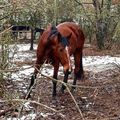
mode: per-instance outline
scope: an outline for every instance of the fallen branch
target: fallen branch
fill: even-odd
[[[54,81],[58,81],[58,82],[64,84],[62,85],[66,86],[67,89],[69,93],[75,104],[77,109],[78,109],[78,113],[79,112],[82,119],[83,120],[85,120],[83,116],[82,112],[79,107],[74,97],[70,91],[70,90],[66,83],[65,83],[61,81],[59,81],[55,79],[51,77],[49,77],[41,73],[40,72],[41,75]]]
[[[16,72],[20,70],[21,69],[7,69],[5,70],[0,70],[0,73],[11,72]]]
[[[14,106],[13,106],[9,108],[5,110],[4,109],[1,113],[0,111],[0,116],[2,116],[6,114],[6,113],[14,110]]]
[[[120,64],[118,63],[116,62],[118,61],[114,62],[115,66],[119,69],[120,72]]]
[[[55,79],[54,78],[41,73],[40,73],[43,77],[47,77],[47,78],[62,84],[65,84],[70,87],[83,88],[88,89],[92,89],[101,88],[105,86],[92,87],[88,86],[73,85],[68,83],[65,83],[62,81]]]
[[[1,32],[0,35],[1,35],[10,30],[13,26],[10,27]]]
[[[58,82],[64,84],[62,85],[66,86],[67,89],[69,93],[75,104],[77,109],[80,114],[80,118],[81,116],[82,120],[85,120],[83,116],[82,112],[77,103],[74,97],[70,91],[70,90],[66,83],[61,81],[59,81],[55,79],[51,77],[48,77],[48,76],[41,73],[41,71],[36,68],[41,75],[54,81],[58,81]]]
[[[30,67],[19,69],[21,68],[15,68],[3,70],[0,70],[0,73],[9,72],[14,72],[21,71],[32,68],[34,66],[30,66]]]
[[[64,116],[61,112],[60,114],[59,111],[55,110],[55,109],[41,103],[34,101],[22,99],[14,99],[10,100],[4,100],[4,102],[24,102],[22,103],[28,102],[39,105],[40,106],[44,107],[55,112],[63,118],[65,118],[65,114]]]

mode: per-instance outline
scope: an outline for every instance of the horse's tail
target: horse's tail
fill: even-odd
[[[78,35],[79,33],[78,38],[78,40],[80,40],[81,49],[83,49],[84,44],[85,40],[85,36],[83,32],[79,26],[78,31]]]

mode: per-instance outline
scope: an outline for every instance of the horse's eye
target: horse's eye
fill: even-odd
[[[59,51],[62,52],[63,50],[64,49],[60,48]]]

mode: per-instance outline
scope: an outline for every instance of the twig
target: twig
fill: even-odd
[[[116,63],[115,61],[114,63],[119,70],[120,72],[120,64],[118,63],[117,62],[115,59]]]
[[[14,69],[13,67],[12,69],[0,70],[0,73],[9,72],[14,72],[21,71],[32,68],[33,66],[32,64],[32,66],[25,68],[19,69],[21,68]]]
[[[1,112],[0,111],[0,116],[4,115],[5,114],[10,111],[13,111],[14,110],[14,106],[10,107],[10,108],[5,110]]]
[[[10,27],[1,32],[0,35],[1,35],[10,30],[13,26]]]
[[[28,97],[36,83],[36,79],[33,85],[28,91],[25,97],[25,100],[27,100]],[[18,117],[19,118],[20,118],[24,105],[26,101],[25,101],[24,101],[21,106],[19,110]]]
[[[88,16],[83,4],[84,3],[82,3],[79,1],[75,0],[75,2],[79,4],[82,8],[86,16],[89,20],[93,26],[95,26],[90,17]]]
[[[46,78],[59,82],[57,83],[65,84],[70,87],[83,88],[88,89],[92,89],[101,88],[105,86],[94,87],[86,86],[74,85],[67,83],[65,83],[59,80],[55,79],[54,78],[41,73],[40,74],[44,77],[48,77]]]
[[[41,73],[40,72],[41,75],[54,81],[58,81],[60,83],[61,83],[66,86],[67,89],[69,93],[75,104],[79,112],[81,117],[82,117],[82,120],[85,120],[83,116],[82,112],[79,107],[74,97],[70,91],[66,83],[65,83],[61,81],[59,81],[53,78],[45,75]]]
[[[28,96],[34,87],[36,83],[36,79],[33,85],[28,91],[25,97],[26,100],[28,97]],[[45,66],[46,60],[41,67],[39,71],[41,72],[43,68],[44,64]],[[34,66],[34,68],[35,68],[35,67]],[[36,67],[36,69],[37,69],[37,68]]]
[[[75,104],[77,109],[78,109],[78,113],[79,112],[82,119],[83,120],[85,120],[83,116],[82,112],[79,107],[74,97],[70,91],[66,83],[61,81],[59,81],[57,82],[64,84],[62,85],[66,86],[67,89],[69,93]],[[36,68],[41,75],[50,79],[54,81],[58,81],[57,80],[51,77],[49,77],[41,73],[41,71],[40,71]]]
[[[25,101],[27,99],[30,94],[36,83],[36,78],[34,82],[34,83],[28,91],[25,97]],[[20,110],[19,111],[18,117],[19,119],[24,106],[24,102],[21,106]],[[38,71],[41,71],[43,69],[43,65],[47,62],[45,61],[41,67],[42,68]],[[29,68],[31,68],[30,66]]]
[[[12,68],[14,69],[1,70],[0,69],[0,73],[11,72],[16,72],[20,70],[21,69],[16,69]]]
[[[55,109],[41,103],[34,101],[22,99],[13,99],[11,100],[4,100],[4,102],[24,102],[22,103],[28,102],[36,104],[51,110],[57,113],[63,118],[66,116],[61,113],[58,112],[60,111],[55,110]]]
[[[0,9],[8,7],[12,6],[10,5],[12,4],[8,4],[6,5],[2,6],[4,5],[0,5]]]
[[[78,105],[78,104],[75,99],[71,92],[70,91],[70,90],[66,84],[64,84],[66,87],[69,93],[75,104],[77,109],[78,109],[78,113],[79,112],[82,119],[83,120],[85,120],[83,116],[82,112]]]

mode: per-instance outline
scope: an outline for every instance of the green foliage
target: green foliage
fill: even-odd
[[[11,43],[11,38],[9,33],[5,33],[0,36],[1,37],[0,42],[0,49],[1,47],[0,56],[1,56],[0,59],[0,70],[2,70],[2,72],[0,72],[0,78],[2,78],[7,75],[6,72],[3,71],[9,68],[9,59],[10,61],[9,56],[9,50],[10,50],[9,46]]]
[[[119,45],[120,43],[120,21],[116,27],[115,33],[114,34],[112,38],[112,39],[114,42],[118,42]]]
[[[15,2],[14,2],[2,0],[0,2],[3,7],[1,8],[2,12],[0,14],[0,24],[6,23],[22,25],[28,25],[32,27],[33,29],[36,27],[46,28],[46,26],[50,23],[54,25],[61,23],[59,22],[68,21],[74,21],[80,24],[80,25],[83,29],[87,39],[89,39],[89,42],[92,42],[95,37],[93,36],[96,36],[96,41],[99,41],[98,39],[100,38],[100,43],[102,40],[102,43],[104,47],[104,42],[110,41],[119,40],[119,28],[120,10],[120,6],[116,4],[112,6],[112,0],[62,0],[15,0]],[[101,27],[103,24],[103,28],[99,29],[100,25]]]

